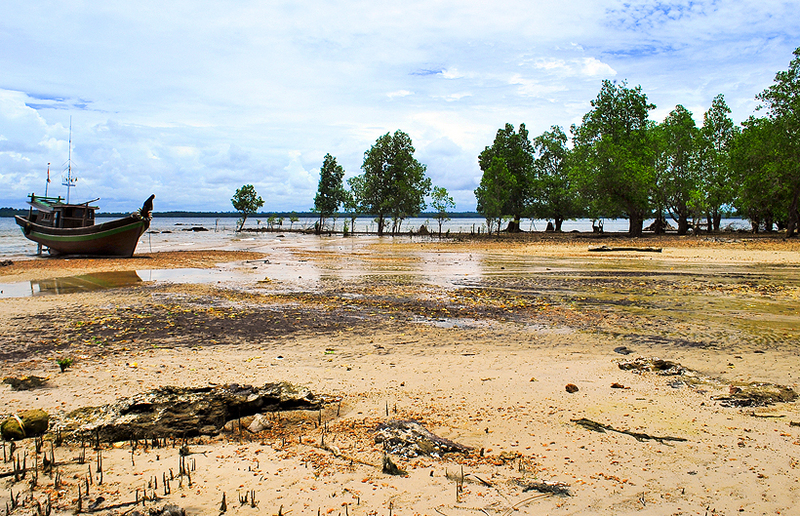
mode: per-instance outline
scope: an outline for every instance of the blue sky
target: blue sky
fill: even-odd
[[[28,192],[44,193],[47,163],[51,163],[51,193],[65,193],[59,182],[68,158],[69,121],[72,116],[72,163],[79,178],[72,200],[97,199],[103,211],[131,211],[155,192],[157,210],[232,210],[230,199],[237,187],[250,182],[265,200],[265,211],[310,210],[324,154],[332,153],[350,176],[359,174],[364,154],[380,135],[400,129],[409,134],[433,184],[447,188],[461,212],[475,209],[474,194],[481,177],[477,156],[505,123],[525,123],[532,137],[558,124],[567,129],[588,111],[605,78],[639,85],[657,107],[650,116],[659,122],[679,103],[691,111],[699,125],[714,96],[723,93],[737,123],[749,117],[757,105],[754,96],[772,83],[776,72],[786,69],[800,38],[796,3],[770,0],[714,1],[508,1],[498,4],[468,0],[386,2],[378,0],[286,1],[63,1],[11,0],[0,6],[0,206],[23,207]]]

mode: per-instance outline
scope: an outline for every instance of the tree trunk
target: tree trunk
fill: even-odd
[[[658,235],[665,233],[665,219],[663,213],[659,211],[656,215],[656,217],[653,225],[654,233]]]
[[[384,221],[384,216],[383,214],[379,214],[378,219],[378,227],[377,232],[379,237],[383,235],[384,225],[385,219]]]
[[[562,232],[562,230],[563,218],[556,217],[554,220],[555,222],[555,232]]]
[[[764,231],[767,233],[771,233],[773,230],[773,215],[769,214],[765,216],[764,223]]]
[[[715,210],[713,217],[713,226],[714,232],[719,232],[721,221],[721,213],[717,210]]]
[[[758,218],[751,218],[750,223],[751,221],[751,225],[752,233],[757,234],[759,230],[760,223],[760,219]]]
[[[644,218],[642,214],[637,212],[630,214],[629,219],[629,230],[628,235],[634,237],[638,237],[642,236]]]
[[[678,218],[678,222],[677,235],[686,235],[690,226],[687,214],[681,213]]]
[[[796,235],[798,223],[798,219],[800,218],[800,188],[796,188],[792,200],[790,204],[787,225],[787,237],[791,238]]]

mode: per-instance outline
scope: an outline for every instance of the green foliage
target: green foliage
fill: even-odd
[[[355,221],[359,213],[359,202],[356,197],[356,193],[361,188],[360,184],[363,180],[363,176],[356,176],[349,179],[347,184],[350,186],[350,190],[346,190],[343,203],[343,207],[345,215],[350,218],[350,229],[355,233]]]
[[[684,235],[688,232],[690,216],[699,196],[699,179],[698,160],[699,132],[690,112],[679,104],[654,131],[656,144],[655,177],[653,196],[658,221],[662,213],[666,210],[678,225],[678,235]]]
[[[233,206],[241,215],[238,226],[237,231],[241,231],[246,221],[247,217],[250,213],[255,213],[258,209],[264,205],[264,201],[257,193],[252,184],[247,184],[236,190],[235,194],[231,200]]]
[[[711,228],[718,230],[721,217],[722,209],[734,201],[735,187],[731,174],[730,152],[733,142],[739,132],[728,115],[732,112],[725,102],[724,97],[720,94],[713,99],[711,106],[704,115],[703,126],[700,131],[699,150],[699,180],[701,186],[697,201],[697,207],[707,214]]]
[[[581,204],[577,190],[573,185],[569,172],[570,151],[567,147],[567,136],[559,126],[552,126],[550,131],[546,131],[534,139],[532,145],[537,157],[533,164],[533,174],[531,180],[531,197],[530,212],[531,216],[548,220],[553,219],[555,223],[555,231],[561,231],[563,220],[579,217],[582,213]]]
[[[786,210],[787,235],[791,237],[797,232],[800,215],[800,46],[793,52],[794,58],[790,63],[788,69],[777,73],[773,84],[755,98],[763,102],[769,117],[773,124],[774,170],[777,180],[780,184],[781,195],[775,200],[782,204],[781,210]]]
[[[62,373],[66,371],[73,363],[73,359],[69,357],[64,357],[56,360],[56,362],[60,368],[60,370]]]
[[[575,162],[571,172],[582,192],[591,202],[595,212],[614,217],[623,216],[629,219],[629,235],[641,235],[644,217],[651,212],[650,192],[654,179],[654,158],[651,125],[648,119],[648,112],[656,107],[648,101],[640,86],[629,89],[624,81],[619,84],[605,80],[596,99],[591,102],[592,110],[584,116],[580,126],[573,126]]]
[[[437,186],[433,188],[431,195],[431,206],[436,212],[434,216],[438,223],[439,231],[439,238],[442,234],[442,223],[450,218],[447,212],[455,207],[455,203],[452,197],[450,196],[445,188]]]
[[[336,162],[336,158],[326,153],[320,171],[320,177],[318,187],[318,191],[314,201],[314,212],[319,213],[320,218],[317,228],[318,232],[322,231],[327,218],[335,214],[345,199],[346,193],[343,184],[343,179],[345,172],[341,165]]]
[[[375,144],[366,152],[362,168],[364,172],[359,178],[350,181],[351,191],[362,213],[369,213],[376,216],[378,225],[378,234],[382,236],[387,217],[393,220],[393,233],[397,231],[405,218],[418,215],[426,206],[424,200],[431,188],[431,180],[425,176],[426,167],[418,162],[413,156],[415,151],[410,136],[399,130],[393,134],[388,133],[378,138]]]
[[[499,231],[501,221],[509,216],[515,223],[508,226],[517,230],[520,217],[529,216],[554,220],[558,230],[563,220],[580,216],[627,217],[630,235],[640,235],[644,218],[654,213],[658,220],[670,215],[678,224],[679,233],[687,232],[689,221],[705,215],[711,228],[718,230],[722,214],[734,206],[757,226],[786,226],[790,237],[797,232],[800,214],[800,47],[786,70],[776,73],[774,84],[756,96],[768,116],[749,119],[740,131],[729,117],[731,112],[722,95],[715,97],[698,130],[691,113],[679,104],[660,125],[647,118],[653,108],[640,86],[629,88],[626,82],[605,81],[579,125],[572,126],[573,146],[570,150],[563,129],[555,125],[530,142],[524,123],[517,130],[509,123],[497,131],[494,141],[480,153],[481,183],[475,191],[478,212],[486,218],[490,232]],[[349,219],[346,229],[353,232],[357,215],[374,214],[381,235],[389,218],[394,232],[405,218],[417,215],[425,208],[425,197],[430,193],[440,231],[455,203],[444,188],[432,188],[424,166],[415,159],[410,137],[400,130],[380,136],[364,156],[361,175],[348,179],[349,192],[343,185],[344,172],[329,153],[322,164],[314,210],[320,217],[319,227],[342,206]],[[241,215],[238,231],[248,216],[264,204],[251,185],[244,185],[231,200]]]
[[[477,211],[485,217],[489,234],[491,234],[494,228],[499,232],[504,214],[504,208],[508,206],[511,194],[517,187],[517,179],[509,170],[503,158],[495,156],[484,171],[479,187],[475,191],[477,202]]]
[[[293,224],[299,221],[299,217],[296,212],[291,212],[289,216],[290,224],[290,232],[293,227]]]
[[[762,226],[772,226],[774,220],[785,219],[788,214],[784,208],[788,206],[780,175],[778,153],[779,149],[775,144],[778,130],[774,121],[768,118],[759,118],[751,117],[743,124],[744,129],[736,138],[731,149],[732,180],[739,185],[734,203],[738,211],[750,220],[755,232]]]
[[[28,209],[16,209],[8,207],[0,208],[0,217],[12,217],[16,215],[24,216],[28,213]]]
[[[484,174],[494,165],[496,157],[504,161],[507,172],[514,179],[505,186],[512,189],[507,192],[504,204],[500,207],[501,217],[506,215],[512,217],[515,223],[513,228],[518,229],[520,217],[526,216],[531,193],[531,181],[534,153],[525,124],[520,124],[519,132],[515,132],[513,125],[507,123],[504,128],[498,130],[492,146],[487,146],[479,156],[479,165]]]

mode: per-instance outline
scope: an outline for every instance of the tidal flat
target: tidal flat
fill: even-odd
[[[328,401],[322,410],[274,412],[268,426],[255,433],[234,424],[214,435],[170,436],[170,443],[103,443],[91,453],[102,455],[102,485],[96,468],[75,461],[85,443],[73,438],[53,447],[59,478],[39,472],[37,481],[0,477],[0,505],[23,492],[12,514],[33,514],[49,495],[53,513],[74,513],[78,503],[105,514],[122,514],[147,492],[146,507],[176,504],[191,514],[218,514],[225,494],[227,513],[316,514],[513,514],[787,514],[800,503],[800,412],[795,402],[730,406],[723,399],[751,386],[781,386],[797,391],[800,337],[800,242],[772,236],[738,234],[630,238],[617,236],[527,234],[514,237],[454,239],[296,236],[267,247],[217,250],[140,253],[130,260],[28,258],[0,268],[0,284],[24,284],[24,295],[0,298],[0,356],[4,377],[46,377],[44,387],[26,391],[0,385],[1,419],[38,407],[49,412],[53,430],[75,409],[102,405],[165,386],[199,387],[287,382],[306,387]],[[388,454],[405,476],[383,473],[384,442],[376,442],[376,428],[393,420],[416,420],[435,434],[469,448],[469,452],[426,455]],[[94,275],[128,278],[126,282],[66,293],[47,292],[48,281]],[[621,361],[641,357],[678,362],[688,373],[676,375],[620,368]],[[181,436],[192,453],[191,483],[179,473]],[[15,453],[38,457],[32,438],[17,443]],[[584,420],[622,431],[597,431],[576,422]],[[57,361],[66,357],[73,363],[61,373]],[[633,250],[592,252],[601,246]]]

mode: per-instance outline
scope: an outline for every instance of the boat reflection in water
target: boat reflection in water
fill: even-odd
[[[123,271],[101,272],[83,275],[30,281],[31,296],[41,295],[66,294],[94,291],[131,286],[143,281],[135,270]]]

